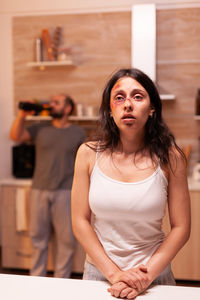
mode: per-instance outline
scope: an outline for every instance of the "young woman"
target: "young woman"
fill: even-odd
[[[96,280],[108,280],[111,285],[108,290],[114,297],[133,298],[144,291],[151,284],[161,284],[174,285],[175,281],[170,266],[170,262],[189,238],[190,228],[190,203],[187,183],[186,164],[184,155],[176,144],[174,137],[162,119],[162,105],[157,89],[149,77],[138,69],[121,69],[113,75],[107,84],[104,91],[100,111],[102,132],[98,139],[81,145],[77,154],[72,192],[72,221],[74,233],[85,250],[87,254],[83,279]],[[162,228],[162,220],[165,214],[166,203],[168,207],[171,227],[170,233],[165,237]]]

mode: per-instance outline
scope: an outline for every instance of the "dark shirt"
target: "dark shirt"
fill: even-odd
[[[36,161],[33,179],[32,187],[38,189],[52,190],[61,189],[71,189],[73,179],[75,156],[76,158],[76,153],[80,145],[84,142],[86,136],[83,129],[75,125],[71,125],[66,128],[57,128],[50,124],[35,124],[27,128],[35,145],[36,153]]]

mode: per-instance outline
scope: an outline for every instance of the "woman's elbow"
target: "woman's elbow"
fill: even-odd
[[[188,241],[190,237],[191,230],[191,226],[189,223],[187,226],[183,226],[182,229],[182,246],[184,246]]]
[[[191,232],[191,225],[189,225],[186,231],[185,236],[185,243],[189,240]]]

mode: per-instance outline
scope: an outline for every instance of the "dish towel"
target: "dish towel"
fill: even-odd
[[[26,205],[26,189],[22,188],[17,188],[16,191],[16,231],[21,232],[21,231],[25,231],[28,229],[27,222]]]

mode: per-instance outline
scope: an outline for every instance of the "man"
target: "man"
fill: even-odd
[[[71,189],[73,177],[75,156],[78,148],[85,139],[85,133],[80,127],[73,125],[69,122],[69,116],[72,112],[74,108],[74,102],[70,97],[63,94],[60,94],[53,97],[50,102],[51,112],[50,112],[53,119],[51,124],[47,124],[39,123],[25,128],[25,119],[26,115],[33,113],[20,109],[11,129],[10,136],[12,140],[19,142],[34,141],[36,152],[36,161],[30,199],[30,235],[33,249],[32,256],[32,264],[30,274],[36,276],[46,276],[48,252],[48,246],[52,230],[53,229],[55,240],[55,259],[54,266],[55,270],[54,277],[70,278],[75,241],[72,231],[71,220]]]

